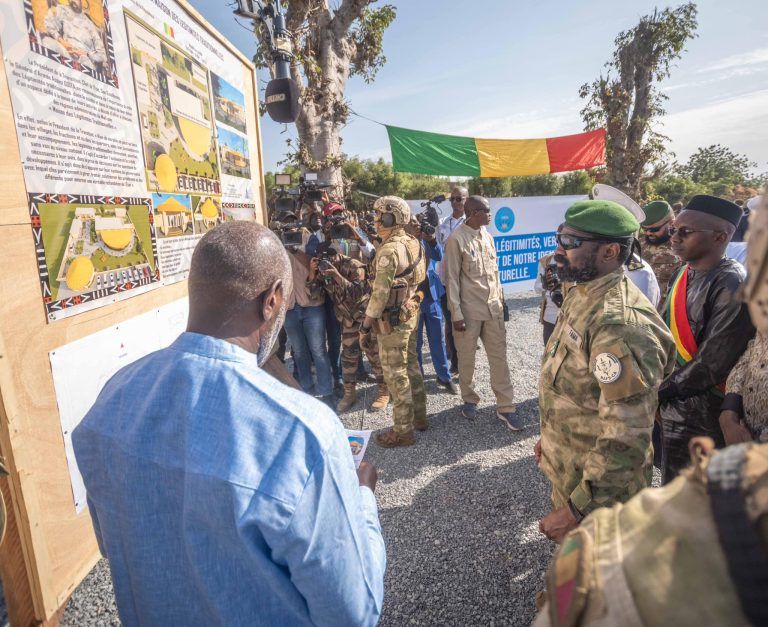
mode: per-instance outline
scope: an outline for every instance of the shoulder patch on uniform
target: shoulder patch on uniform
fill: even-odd
[[[620,358],[609,352],[605,352],[597,355],[595,359],[593,374],[599,382],[605,384],[613,383],[620,378],[622,371],[622,364]]]
[[[567,536],[562,546],[556,555],[547,575],[547,590],[550,603],[549,611],[552,625],[560,627],[570,627],[578,624],[586,603],[591,564],[591,539],[585,531],[577,530]]]
[[[381,257],[378,262],[378,267],[383,268],[385,268],[389,266],[390,262],[389,258],[385,256]]]

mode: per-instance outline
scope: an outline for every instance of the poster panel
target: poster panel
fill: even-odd
[[[152,352],[168,346],[185,330],[188,313],[188,299],[183,298],[53,350],[49,354],[75,508],[78,514],[86,507],[86,491],[77,464],[72,444],[72,432],[79,424],[93,404],[107,381],[120,369]]]
[[[172,0],[5,0],[0,18],[0,37],[8,78],[40,274],[41,290],[49,322],[187,278],[192,250],[202,235],[225,219],[253,219],[256,210],[248,138],[254,122],[246,117],[245,65]]]
[[[533,289],[537,273],[538,260],[556,248],[555,234],[559,225],[563,222],[565,213],[568,207],[575,202],[588,199],[585,195],[494,198],[488,199],[491,209],[491,222],[487,229],[494,238],[501,281],[505,294],[524,292]],[[413,213],[424,211],[420,200],[408,201]],[[450,213],[449,203],[445,201],[438,206],[442,219]]]

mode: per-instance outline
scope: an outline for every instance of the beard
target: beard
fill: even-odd
[[[271,354],[284,323],[287,310],[287,305],[284,301],[281,308],[268,332],[260,337],[257,352],[257,362],[260,367],[265,363]]]
[[[570,263],[566,256],[555,254],[553,260],[558,263],[557,272],[558,278],[563,282],[582,283],[590,281],[596,278],[598,273],[597,264],[597,253],[595,252],[588,257],[585,261],[583,267],[577,268]]]
[[[645,235],[645,239],[647,243],[654,246],[664,244],[670,240],[671,236],[667,233],[666,235],[662,236],[653,236]]]

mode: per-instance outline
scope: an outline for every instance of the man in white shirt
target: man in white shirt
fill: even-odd
[[[464,205],[468,196],[468,190],[464,187],[458,186],[453,188],[449,197],[452,209],[452,213],[441,221],[436,233],[437,242],[444,250],[449,237],[465,220]],[[441,306],[445,323],[445,336],[446,352],[451,364],[450,373],[458,373],[458,358],[453,335],[451,314],[448,306],[446,293],[441,296]],[[441,281],[445,286],[445,261],[443,260],[436,264],[436,271]]]
[[[463,402],[462,415],[473,420],[480,399],[473,386],[477,340],[482,340],[489,362],[491,387],[497,400],[497,417],[511,430],[517,431],[525,428],[522,422],[515,414],[512,383],[506,353],[506,331],[503,316],[503,297],[494,240],[484,227],[490,223],[490,205],[482,196],[471,196],[465,203],[467,218],[448,239],[444,256],[447,293],[459,358],[459,380]]]

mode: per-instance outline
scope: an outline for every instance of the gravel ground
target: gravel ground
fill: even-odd
[[[522,433],[512,433],[496,417],[486,357],[482,348],[477,353],[476,385],[482,399],[476,420],[469,422],[459,415],[460,397],[450,395],[437,386],[428,355],[424,355],[430,429],[417,435],[417,444],[411,448],[383,450],[372,443],[365,457],[379,468],[377,495],[388,560],[382,625],[529,625],[534,616],[534,599],[554,547],[538,533],[538,521],[548,510],[548,485],[536,468],[531,451],[538,435],[537,381],[542,344],[538,313],[538,299],[528,294],[509,299],[510,315],[507,351],[520,414],[528,426]],[[108,569],[103,560],[73,594],[61,625],[119,625]],[[372,402],[374,385],[367,385],[355,408],[341,417],[347,428],[380,429],[391,425],[391,407],[377,414],[362,413],[364,402]]]

